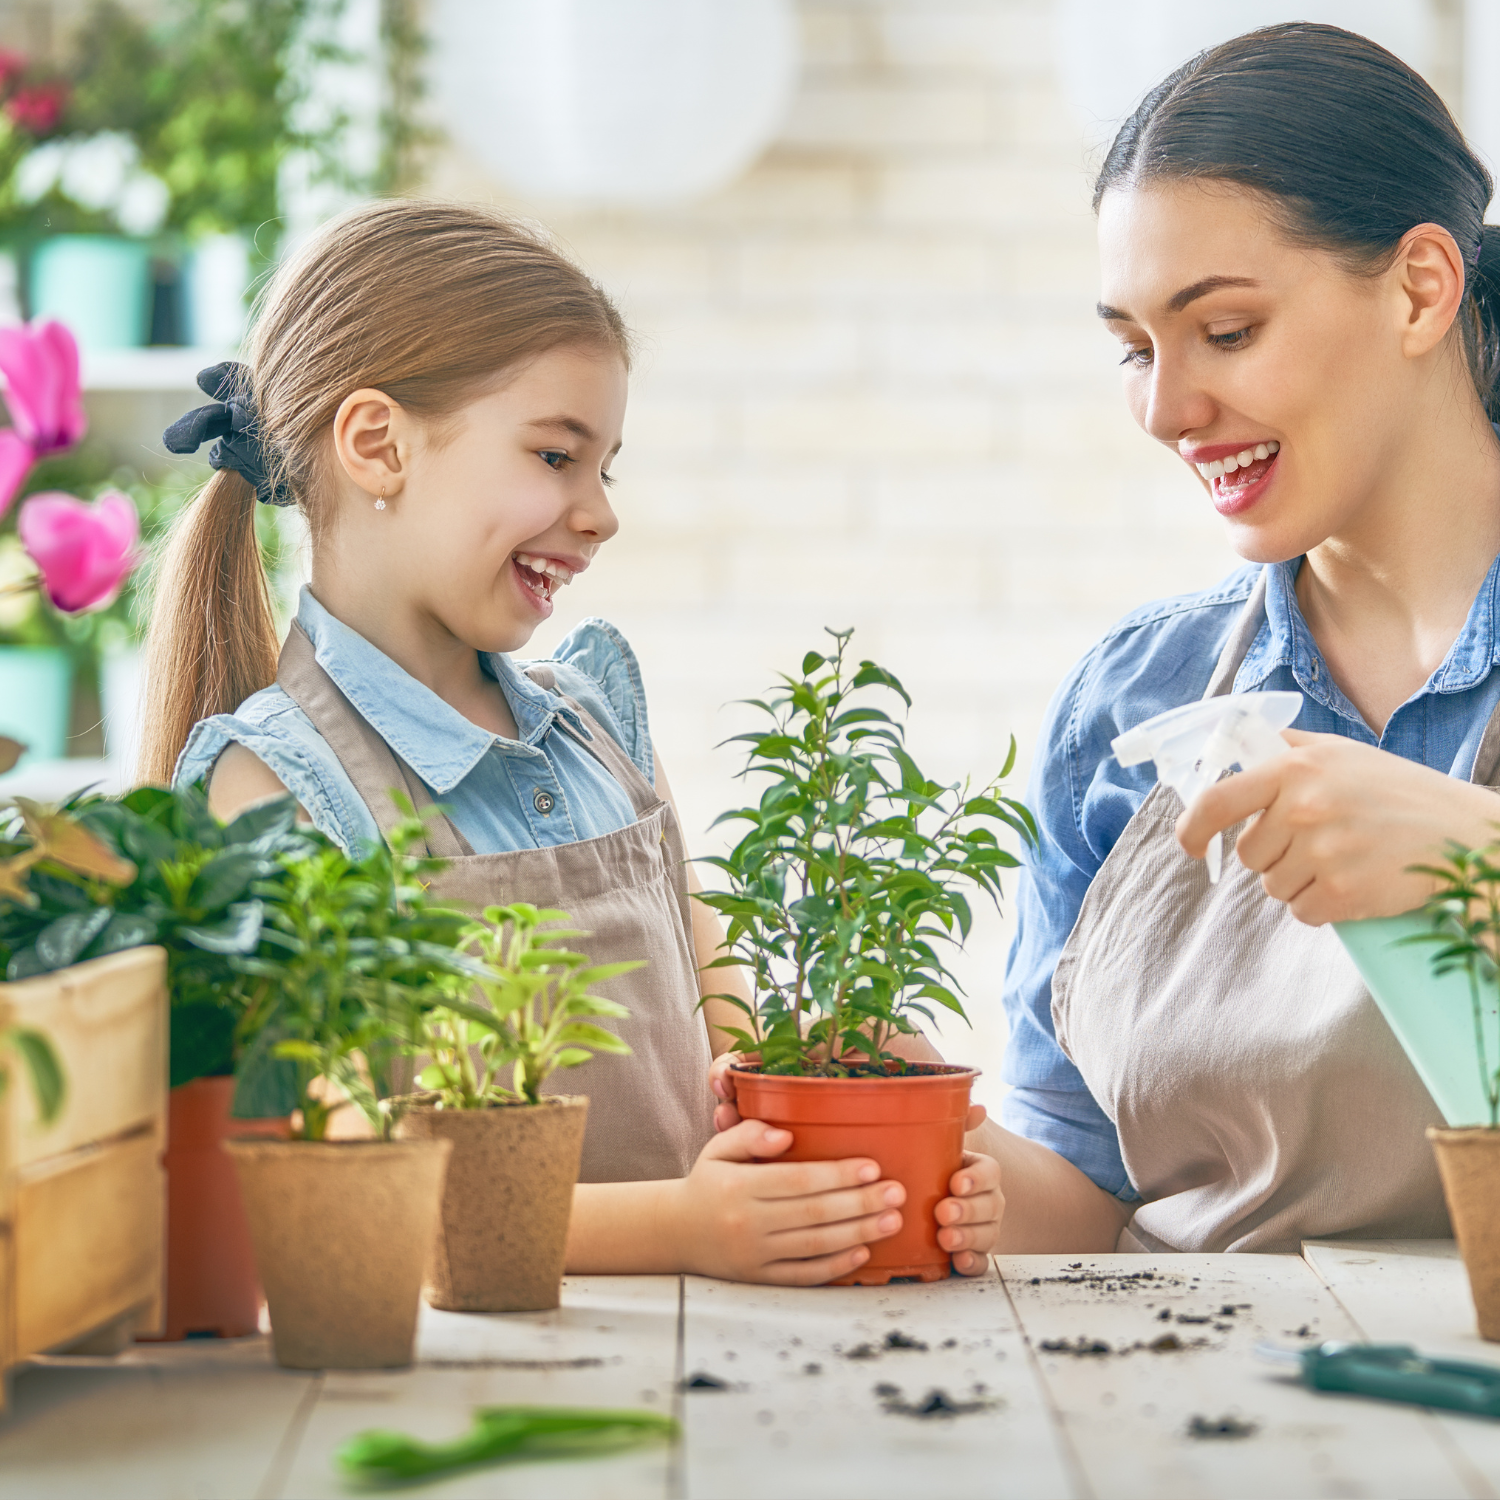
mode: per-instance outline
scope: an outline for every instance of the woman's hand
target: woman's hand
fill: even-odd
[[[1177,838],[1189,855],[1202,858],[1212,834],[1250,817],[1235,846],[1242,865],[1261,874],[1266,893],[1288,904],[1294,916],[1308,925],[1399,914],[1420,905],[1432,892],[1431,878],[1409,872],[1412,865],[1434,862],[1448,838],[1479,846],[1495,839],[1500,828],[1500,802],[1492,792],[1342,736],[1288,730],[1284,737],[1292,748],[1255,768],[1224,779],[1200,795],[1177,821]]]
[[[747,1120],[719,1134],[705,1146],[687,1177],[673,1184],[674,1243],[680,1248],[681,1268],[692,1273],[739,1281],[806,1286],[824,1283],[855,1270],[869,1259],[868,1243],[893,1235],[901,1226],[905,1189],[894,1180],[880,1180],[879,1164],[865,1157],[829,1162],[777,1163],[773,1159],[792,1145],[792,1133]]]
[[[935,1206],[939,1245],[953,1256],[954,1269],[964,1275],[981,1275],[988,1269],[988,1256],[997,1244],[1004,1207],[998,1162],[990,1156],[966,1150],[961,1166],[950,1179],[950,1195]],[[735,1100],[735,1077],[730,1070],[734,1064],[745,1060],[743,1054],[727,1053],[714,1060],[709,1073],[711,1088],[716,1098],[714,1124],[720,1133],[732,1130],[742,1123]],[[984,1105],[971,1105],[965,1121],[965,1133],[978,1129],[988,1117]]]

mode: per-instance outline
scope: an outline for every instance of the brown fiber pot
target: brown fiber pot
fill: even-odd
[[[276,1358],[283,1366],[305,1369],[398,1367],[411,1363],[422,1280],[436,1224],[451,1145],[446,1141],[329,1142],[231,1140],[225,1144],[238,1168],[258,1266],[268,1303]]]
[[[1477,1127],[1457,1129],[1429,1127],[1426,1135],[1432,1141],[1454,1231],[1468,1275],[1480,1336],[1486,1340],[1500,1342],[1500,1130]]]
[[[558,1306],[574,1187],[577,1181],[589,1101],[582,1096],[553,1096],[537,1106],[509,1105],[477,1110],[445,1110],[420,1105],[405,1112],[398,1132],[404,1139],[452,1142],[452,1154],[428,1271],[426,1295],[433,1307],[454,1311],[493,1312],[547,1310]]]
[[[289,1132],[288,1118],[234,1119],[230,1116],[236,1082],[233,1076],[201,1077],[171,1089],[168,1098],[168,1143],[163,1159],[167,1183],[167,1232],[165,1326],[158,1338],[170,1342],[193,1336],[239,1337],[257,1332],[261,1292],[238,1176],[224,1146],[227,1135],[285,1138]]]
[[[888,1078],[868,1077],[844,1079],[766,1075],[740,1064],[734,1068],[737,1107],[741,1115],[791,1130],[794,1145],[777,1161],[833,1160],[863,1156],[877,1160],[885,1177],[898,1179],[906,1188],[902,1227],[895,1235],[871,1244],[869,1261],[833,1285],[884,1284],[893,1279],[941,1280],[951,1275],[950,1255],[937,1244],[936,1204],[949,1194],[949,1180],[962,1163],[965,1118],[977,1069],[939,1064],[917,1064],[915,1073]]]

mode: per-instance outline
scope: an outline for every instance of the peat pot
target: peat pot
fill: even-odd
[[[388,1368],[411,1364],[422,1280],[438,1215],[450,1143],[444,1140],[314,1142],[230,1139],[225,1144],[238,1169],[258,1270],[269,1308],[277,1362],[289,1368]]]
[[[168,1098],[168,1144],[163,1160],[167,1181],[167,1249],[165,1329],[159,1337],[169,1341],[201,1336],[238,1337],[257,1332],[261,1293],[238,1176],[225,1147],[226,1136],[287,1137],[289,1119],[235,1119],[230,1116],[236,1081],[231,1075],[197,1078],[171,1089]]]
[[[451,1143],[452,1151],[428,1272],[426,1298],[435,1308],[476,1313],[543,1310],[558,1307],[574,1185],[577,1181],[588,1107],[585,1097],[552,1096],[537,1105],[505,1105],[475,1110],[447,1110],[419,1104],[405,1112],[399,1130],[403,1140]]]
[[[878,1162],[885,1177],[900,1181],[906,1189],[902,1228],[895,1235],[871,1244],[869,1261],[834,1284],[884,1284],[894,1279],[939,1281],[951,1275],[950,1256],[938,1245],[934,1207],[949,1194],[949,1180],[962,1164],[965,1121],[977,1069],[941,1064],[915,1064],[911,1073],[889,1077],[820,1078],[763,1074],[748,1065],[734,1067],[738,1113],[792,1131],[793,1145],[778,1161],[834,1160],[867,1155]]]
[[[1500,1343],[1500,1130],[1478,1127],[1456,1129],[1429,1127],[1426,1134],[1433,1144],[1450,1216],[1469,1280],[1481,1338]]]

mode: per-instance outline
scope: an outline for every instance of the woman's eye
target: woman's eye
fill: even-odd
[[[1151,363],[1152,351],[1149,346],[1127,349],[1124,358],[1119,362],[1123,365],[1132,365],[1138,367],[1145,367]]]
[[[1227,333],[1207,335],[1208,341],[1216,347],[1227,350],[1233,350],[1244,346],[1250,339],[1252,332],[1250,325]]]
[[[575,461],[565,450],[540,450],[539,455],[548,466],[555,470],[560,472],[569,464]]]

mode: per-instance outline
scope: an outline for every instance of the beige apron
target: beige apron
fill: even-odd
[[[1304,926],[1232,854],[1238,829],[1226,831],[1223,879],[1211,886],[1203,863],[1182,851],[1173,830],[1182,805],[1175,792],[1158,782],[1093,880],[1053,976],[1052,1011],[1057,1040],[1118,1130],[1126,1172],[1144,1200],[1120,1238],[1120,1250],[1191,1251],[1296,1250],[1304,1237],[1443,1237],[1451,1233],[1425,1127],[1444,1120],[1364,986],[1333,928]],[[1265,617],[1263,577],[1220,658],[1205,696],[1226,694]],[[1492,786],[1500,745],[1499,709],[1482,739],[1473,780]]]
[[[596,1182],[658,1179],[684,1176],[714,1130],[707,1081],[710,1053],[699,1000],[682,837],[671,811],[613,737],[573,700],[562,698],[593,737],[582,742],[629,796],[638,821],[610,834],[572,843],[480,855],[444,815],[427,819],[429,852],[450,862],[433,887],[443,899],[472,910],[520,901],[565,911],[589,936],[577,942],[596,964],[645,958],[646,967],[605,982],[599,992],[629,1008],[629,1017],[605,1023],[634,1049],[630,1056],[602,1056],[553,1076],[548,1092],[587,1094],[590,1106],[579,1181]],[[419,810],[433,804],[428,787],[393,751],[317,663],[309,636],[294,622],[281,654],[277,681],[328,742],[384,835],[399,821],[388,790],[404,789]],[[551,670],[536,665],[527,674],[542,687],[556,690]]]

